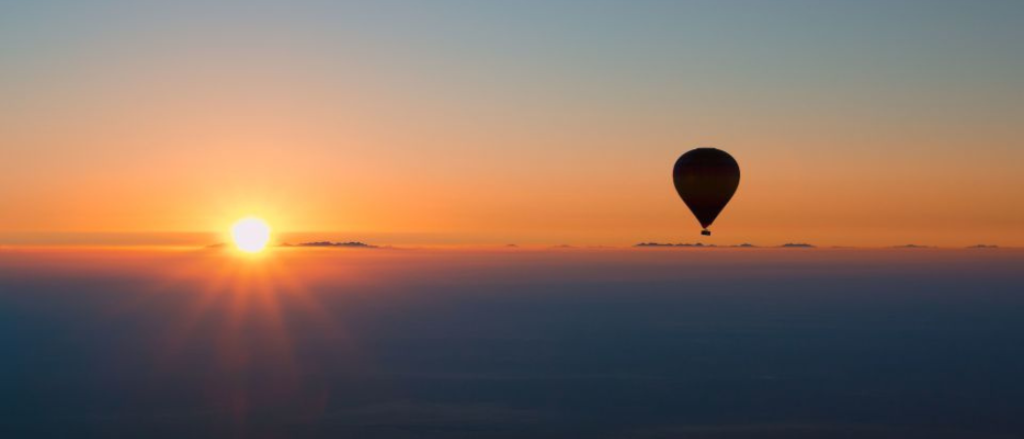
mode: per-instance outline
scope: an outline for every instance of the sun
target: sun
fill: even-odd
[[[254,217],[246,217],[236,222],[231,228],[231,234],[236,247],[241,251],[248,253],[256,253],[262,251],[267,245],[270,240],[271,230],[269,225],[261,219]]]

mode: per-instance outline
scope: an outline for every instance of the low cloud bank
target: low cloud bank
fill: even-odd
[[[633,246],[636,247],[695,247],[700,248],[704,247],[711,248],[721,247],[734,248],[753,248],[757,246],[747,243],[735,245],[729,245],[719,246],[714,244],[692,243],[669,243],[647,242],[641,242]]]
[[[315,241],[313,242],[306,242],[294,244],[288,243],[283,243],[281,247],[312,247],[353,248],[378,248],[378,246],[356,241],[343,242],[321,241]]]

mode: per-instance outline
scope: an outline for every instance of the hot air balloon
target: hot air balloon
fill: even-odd
[[[676,191],[695,216],[703,228],[702,235],[710,236],[711,232],[707,229],[715,220],[734,194],[739,184],[740,172],[738,164],[732,156],[721,150],[713,148],[698,148],[685,153],[676,161],[673,171],[673,179]]]

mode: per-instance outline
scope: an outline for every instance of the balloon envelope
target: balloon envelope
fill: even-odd
[[[673,171],[674,185],[679,195],[705,229],[711,225],[733,196],[739,184],[740,172],[738,164],[732,156],[721,150],[713,148],[698,148],[683,154],[676,162]],[[705,230],[703,234],[711,234]]]

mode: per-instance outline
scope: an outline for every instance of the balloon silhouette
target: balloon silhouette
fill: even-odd
[[[740,172],[738,164],[732,156],[721,150],[713,148],[698,148],[683,154],[676,162],[673,171],[673,179],[676,191],[698,220],[703,228],[702,235],[708,236],[712,233],[707,229],[714,221],[733,196],[739,184]]]

